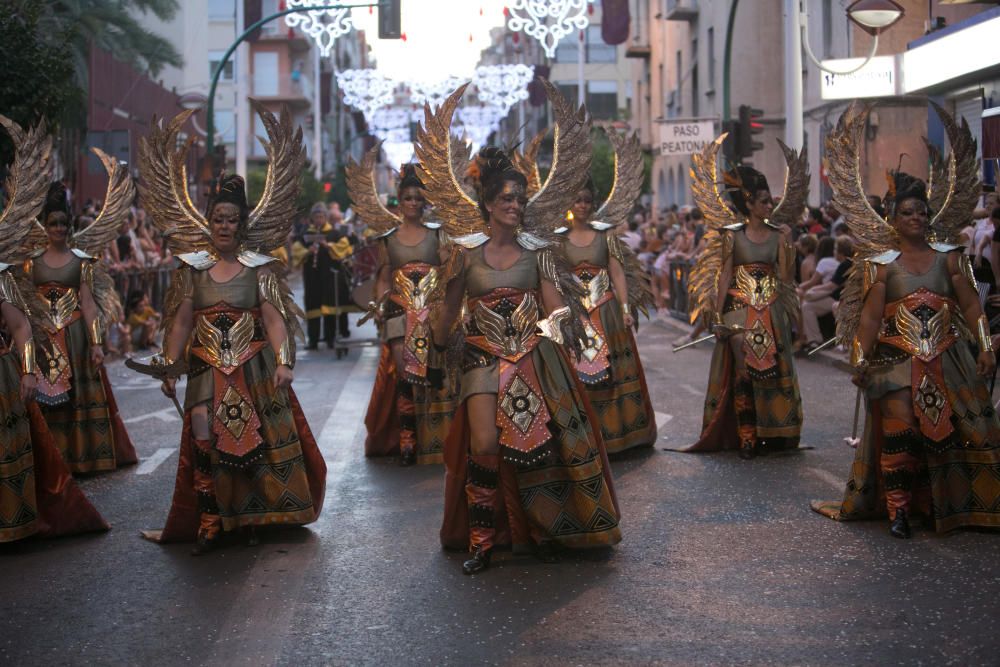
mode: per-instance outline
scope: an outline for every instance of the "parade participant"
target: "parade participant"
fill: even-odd
[[[440,271],[451,250],[440,223],[424,222],[424,187],[413,164],[402,165],[397,192],[401,215],[393,215],[380,204],[374,181],[375,164],[381,144],[368,151],[360,165],[351,160],[346,169],[347,186],[355,210],[375,233],[374,239],[379,242],[379,261],[370,312],[379,324],[384,345],[365,421],[368,433],[365,445],[366,456],[399,454],[403,466],[419,463],[440,463],[454,407],[454,399],[446,389],[437,390],[429,386],[427,365],[430,348],[429,314],[432,305],[429,299],[439,292]]]
[[[416,147],[427,192],[455,245],[446,275],[446,296],[432,326],[436,352],[450,341],[465,300],[470,314],[461,355],[461,401],[446,444],[445,514],[440,536],[445,547],[470,549],[472,557],[463,563],[463,573],[474,574],[488,568],[495,545],[510,542],[515,549],[534,544],[541,559],[552,560],[556,546],[577,547],[611,545],[620,541],[619,513],[603,441],[595,426],[597,422],[561,342],[578,343],[582,335],[582,290],[556,249],[560,242],[553,229],[584,184],[590,164],[589,126],[546,80],[545,85],[557,119],[554,162],[546,183],[526,206],[526,180],[499,148],[483,148],[472,166],[477,179],[478,203],[465,194],[453,172],[449,137],[451,118],[465,87],[458,88],[433,115],[428,106]],[[546,491],[556,485],[562,490],[557,495]]]
[[[574,365],[588,392],[590,401],[597,415],[609,454],[616,454],[631,448],[655,444],[657,433],[655,417],[632,329],[637,323],[637,309],[645,312],[653,302],[649,278],[629,248],[623,244],[614,229],[626,220],[640,192],[643,172],[642,152],[637,137],[629,138],[610,132],[608,136],[615,150],[615,177],[609,198],[594,215],[595,187],[590,179],[580,191],[568,215],[572,226],[557,231],[565,236],[562,251],[585,290],[583,302],[589,314],[584,322],[587,337],[582,356]]]
[[[204,217],[190,204],[182,174],[170,166],[184,163],[188,145],[177,148],[177,134],[191,112],[181,113],[163,129],[157,124],[140,146],[143,200],[179,265],[172,276],[164,310],[163,358],[158,360],[165,395],[174,396],[177,376],[183,371],[187,376],[179,465],[172,505],[164,530],[144,532],[145,537],[163,542],[198,540],[193,555],[200,555],[218,546],[223,533],[244,529],[249,544],[257,543],[255,526],[300,525],[315,521],[323,507],[326,467],[291,385],[295,355],[295,335],[300,333],[297,317],[301,314],[268,252],[284,242],[294,216],[298,182],[304,160],[301,131],[293,131],[289,114],[284,112],[280,121],[260,106],[255,107],[270,139],[265,145],[270,161],[265,192],[255,209],[249,209],[242,177],[225,176],[211,197]]]
[[[0,215],[0,332],[0,412],[0,543],[14,542],[31,536],[44,537],[108,530],[108,526],[77,486],[52,437],[34,397],[37,385],[35,347],[30,323],[25,313],[27,307],[11,268],[26,258],[25,238],[30,236],[49,184],[51,141],[42,122],[26,131],[4,116],[0,116],[0,123],[7,131],[15,147],[15,154],[4,188],[11,195]]]
[[[843,502],[815,502],[812,508],[839,521],[889,515],[891,536],[903,539],[911,537],[910,516],[920,513],[940,532],[964,526],[1000,527],[1000,427],[985,380],[994,370],[995,362],[986,318],[981,309],[970,262],[955,241],[975,206],[978,187],[978,167],[975,142],[964,119],[961,128],[936,104],[952,150],[951,167],[935,173],[931,193],[922,181],[900,171],[889,172],[889,189],[883,201],[886,218],[880,218],[861,192],[860,155],[863,150],[867,111],[854,104],[842,116],[836,130],[827,137],[828,172],[837,208],[843,212],[857,244],[856,263],[838,308],[838,338],[852,349],[853,380],[864,393],[867,414],[863,438],[857,448]],[[971,341],[978,342],[978,354],[970,352]]]
[[[802,407],[792,356],[792,325],[798,317],[798,302],[794,286],[795,249],[791,242],[791,226],[800,218],[810,188],[805,149],[798,154],[781,143],[787,166],[782,203],[775,209],[765,175],[749,167],[739,166],[724,174],[729,203],[721,197],[716,160],[724,135],[693,157],[693,196],[708,225],[705,251],[699,256],[690,276],[691,322],[701,319],[714,329],[717,339],[712,359],[700,440],[682,451],[699,452],[738,448],[740,457],[748,459],[764,452],[798,448],[802,419]]]
[[[312,207],[308,224],[301,235],[296,237],[293,247],[293,256],[302,269],[308,344],[308,349],[317,350],[322,323],[322,337],[328,347],[333,348],[338,326],[340,337],[350,337],[347,313],[352,307],[350,300],[350,281],[342,261],[351,255],[353,250],[348,240],[340,235],[329,222],[327,208],[323,203],[317,203]]]
[[[19,273],[25,284],[24,292],[38,343],[38,397],[52,436],[73,474],[108,471],[137,462],[136,452],[121,419],[104,366],[103,341],[108,326],[123,320],[121,304],[112,279],[100,258],[105,248],[114,241],[135,197],[134,184],[126,166],[96,149],[92,149],[108,171],[109,181],[101,212],[87,228],[74,232],[64,186],[59,181],[51,184],[40,218],[42,226],[30,238],[39,240]]]

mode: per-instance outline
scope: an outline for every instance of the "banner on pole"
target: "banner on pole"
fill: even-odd
[[[678,156],[689,155],[700,152],[711,142],[715,139],[713,120],[703,120],[689,119],[687,120],[668,120],[660,122],[660,135],[659,154],[663,156]]]

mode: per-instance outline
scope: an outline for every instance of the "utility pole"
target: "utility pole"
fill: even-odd
[[[235,165],[237,174],[247,174],[248,147],[249,139],[252,135],[253,121],[251,117],[248,100],[249,94],[248,78],[249,74],[249,46],[245,41],[240,44],[235,62],[236,77],[235,98]],[[244,1],[236,0],[236,34],[240,33],[245,27]],[[209,132],[215,131],[209,124]]]
[[[784,0],[784,22],[785,108],[786,120],[784,141],[791,148],[801,151],[803,144],[803,107],[802,74],[801,15],[800,0]]]

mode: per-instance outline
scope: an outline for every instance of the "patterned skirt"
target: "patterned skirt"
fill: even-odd
[[[33,535],[47,537],[95,531],[105,531],[110,528],[77,486],[53,441],[41,412],[36,404],[24,405],[19,394],[20,376],[14,354],[5,353],[0,356],[0,543],[16,541]]]
[[[961,341],[942,353],[942,368],[952,414],[953,434],[949,441],[941,446],[930,446],[925,439],[924,465],[914,485],[915,508],[931,518],[936,531],[944,532],[961,527],[1000,527],[1000,423],[994,410],[985,380],[977,375],[975,361],[967,346]],[[856,450],[843,501],[813,501],[812,509],[835,520],[852,520],[882,518],[887,516],[884,485],[880,465],[884,437],[878,399],[890,391],[910,387],[910,364],[907,360],[885,371],[873,373],[873,379],[866,391],[868,410],[862,442]]]
[[[591,314],[591,323],[599,325],[594,329],[602,330],[607,345],[610,376],[606,380],[592,384],[583,381],[590,401],[597,418],[609,454],[616,454],[632,448],[654,445],[657,435],[657,426],[634,336],[631,330],[625,326],[617,300],[612,299],[597,307]]]
[[[802,403],[793,362],[791,326],[778,303],[769,307],[775,335],[775,348],[776,368],[767,378],[751,376],[756,424],[756,437],[759,445],[771,450],[793,449],[798,448],[803,417]],[[712,358],[703,416],[703,428],[699,440],[693,445],[677,450],[696,453],[739,448],[739,444],[733,394],[735,378],[733,355],[729,340],[716,342]],[[747,308],[740,308],[724,314],[724,322],[728,325],[745,325],[747,316]]]
[[[104,367],[94,367],[90,360],[89,343],[83,318],[78,318],[63,329],[64,340],[56,342],[57,336],[50,335],[46,344],[37,346],[39,374],[51,363],[67,363],[70,371],[69,390],[52,404],[48,404],[43,395],[39,395],[46,421],[58,448],[73,474],[102,472],[137,463],[138,459],[133,445],[123,423]],[[57,345],[61,351],[64,344],[66,355],[52,353],[47,349]]]
[[[494,520],[497,531],[497,543],[525,546],[549,539],[568,547],[591,547],[613,545],[620,541],[620,514],[604,442],[595,425],[599,423],[566,353],[546,338],[518,363],[530,362],[538,381],[544,403],[551,417],[546,426],[551,436],[543,446],[547,454],[533,463],[515,463],[509,460],[502,444],[499,477],[500,490]],[[446,442],[444,456],[446,469],[445,508],[440,535],[443,547],[466,550],[469,543],[469,513],[465,491],[470,437],[466,398],[475,393],[484,393],[480,382],[468,383],[476,390],[465,390]]]
[[[199,522],[198,500],[194,485],[195,467],[210,473],[214,481],[215,497],[223,530],[230,531],[245,526],[301,525],[316,521],[322,508],[325,492],[326,465],[295,395],[291,389],[275,390],[272,383],[275,367],[273,351],[266,347],[235,372],[243,372],[249,394],[261,425],[257,432],[262,439],[259,455],[242,467],[224,464],[214,448],[206,457],[195,445],[191,429],[191,409],[186,410],[181,438],[179,463],[172,503],[165,528],[161,531],[143,531],[145,537],[159,542],[192,541],[196,538]]]

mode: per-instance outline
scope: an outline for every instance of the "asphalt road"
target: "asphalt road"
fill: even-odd
[[[613,463],[622,510],[623,542],[615,549],[571,554],[554,566],[502,553],[491,570],[474,578],[460,574],[461,555],[441,551],[437,540],[444,480],[441,467],[400,468],[393,460],[364,460],[362,420],[377,360],[377,347],[357,347],[341,362],[328,351],[300,353],[295,387],[329,465],[327,504],[317,524],[265,534],[259,548],[236,546],[196,560],[185,545],[160,546],[140,539],[139,530],[163,525],[173,487],[180,422],[154,383],[112,364],[112,383],[142,461],[139,466],[80,482],[114,529],[103,535],[28,542],[0,548],[0,665],[570,665],[863,664],[1000,665],[1000,585],[1000,535],[964,532],[943,537],[920,531],[911,542],[892,540],[883,522],[838,524],[809,511],[810,499],[840,497],[853,452],[840,442],[849,433],[855,394],[845,375],[815,360],[799,364],[806,415],[802,452],[744,462],[732,454],[692,455],[664,451],[662,447],[692,442],[699,430],[710,349],[705,346],[672,355],[674,330],[658,323],[642,325],[640,344],[655,408],[660,414],[660,447]]]

